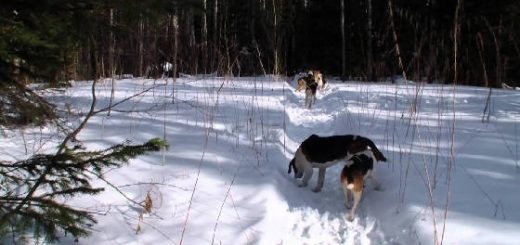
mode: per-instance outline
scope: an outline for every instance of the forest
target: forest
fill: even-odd
[[[513,0],[488,1],[476,0],[390,0],[384,1],[362,0],[321,1],[313,0],[247,0],[243,1],[221,0],[173,0],[121,1],[82,0],[78,1],[56,0],[33,1],[25,0],[4,0],[0,12],[0,75],[2,83],[11,82],[25,83],[42,81],[52,83],[74,79],[89,79],[126,74],[154,77],[158,75],[166,62],[172,63],[171,73],[205,74],[216,73],[220,75],[245,76],[268,74],[292,74],[307,69],[320,69],[326,74],[348,79],[372,81],[382,80],[398,75],[417,81],[465,84],[490,87],[501,87],[503,83],[517,86],[520,76],[520,50],[519,39],[520,3]]]

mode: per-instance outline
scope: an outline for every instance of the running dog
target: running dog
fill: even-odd
[[[374,185],[374,190],[380,190],[381,188],[373,173],[374,169],[374,165],[377,161],[377,160],[372,151],[368,149],[355,154],[348,160],[341,173],[340,178],[341,183],[345,197],[345,204],[347,208],[351,209],[347,217],[347,221],[353,221],[356,210],[362,197],[363,190],[364,186],[365,178],[371,179]]]
[[[347,161],[353,154],[366,150],[369,146],[378,161],[386,161],[385,156],[381,153],[372,140],[361,136],[353,135],[340,135],[323,137],[313,134],[301,143],[295,154],[294,158],[290,161],[288,171],[289,175],[293,169],[294,173],[294,178],[298,179],[303,178],[299,186],[304,187],[308,185],[308,181],[312,176],[313,172],[313,168],[319,168],[319,174],[317,184],[313,191],[318,193],[322,189],[327,168],[342,160]]]
[[[296,92],[297,92],[305,88],[305,107],[310,109],[316,100],[316,94],[317,90],[321,90],[325,88],[327,83],[323,78],[323,74],[318,70],[308,70],[307,76],[301,77],[297,80],[297,85]]]
[[[318,86],[318,84],[311,73],[309,72],[307,76],[299,78],[297,82],[297,86],[296,91],[297,92],[305,88],[305,107],[309,109],[310,109],[315,102],[316,100],[316,93]]]

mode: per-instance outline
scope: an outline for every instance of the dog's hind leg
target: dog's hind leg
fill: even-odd
[[[353,221],[354,219],[354,215],[361,199],[362,194],[362,190],[360,191],[353,191],[354,201],[353,207],[352,208],[347,218],[348,221]]]
[[[325,175],[326,171],[326,169],[324,166],[323,168],[319,168],[319,173],[318,177],[317,186],[312,190],[315,192],[320,192],[324,184]]]
[[[350,191],[347,186],[349,184],[345,181],[346,182],[342,183],[342,186],[345,198],[345,207],[349,209],[352,207],[351,198],[352,200],[352,195]]]
[[[353,194],[354,200],[353,206],[347,218],[348,221],[353,221],[354,219],[354,215],[361,199],[363,190],[364,182],[363,178],[364,179],[363,175],[360,171],[356,171],[352,173],[353,178],[353,182],[349,185],[347,186]]]

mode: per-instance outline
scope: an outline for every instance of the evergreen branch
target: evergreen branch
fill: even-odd
[[[56,196],[72,196],[79,193],[84,194],[89,194],[93,195],[101,192],[104,191],[104,188],[92,188],[83,186],[81,187],[72,188],[68,189],[49,193],[35,197],[33,200],[43,199],[48,197],[52,198]]]
[[[14,170],[22,176],[39,176],[38,178],[32,179],[17,178],[16,175],[8,179],[8,183],[20,183],[20,188],[28,192],[15,194],[14,190],[3,192],[10,195],[0,197],[2,215],[0,219],[0,228],[7,223],[13,224],[14,220],[25,219],[34,226],[39,226],[49,235],[48,239],[53,240],[58,228],[67,231],[77,237],[88,233],[87,228],[80,220],[93,219],[86,212],[77,210],[61,203],[56,202],[52,199],[59,196],[73,196],[79,194],[96,194],[104,190],[103,188],[94,188],[90,186],[88,173],[93,175],[112,187],[133,204],[143,207],[142,203],[135,202],[102,176],[102,170],[108,167],[114,166],[118,167],[127,162],[131,159],[149,152],[158,151],[169,147],[165,140],[154,138],[143,144],[137,145],[131,145],[129,141],[98,151],[81,151],[77,148],[73,149],[68,148],[53,155],[36,155],[29,159],[10,164],[3,162],[0,168],[1,172],[7,172],[2,169]],[[46,187],[48,191],[35,197],[35,190],[45,190]],[[59,222],[46,218],[47,216],[60,218]],[[80,225],[72,224],[77,221]],[[51,221],[58,224],[50,224]]]

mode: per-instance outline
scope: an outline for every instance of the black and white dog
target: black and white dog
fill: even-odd
[[[340,180],[345,196],[345,204],[347,208],[351,208],[350,212],[347,217],[347,221],[353,221],[355,213],[362,196],[364,186],[365,178],[371,179],[374,185],[374,190],[381,190],[381,187],[374,175],[374,165],[377,161],[377,160],[372,151],[368,149],[357,153],[350,157],[343,169],[340,176]]]
[[[290,161],[288,171],[289,175],[293,169],[294,171],[294,177],[298,179],[303,177],[302,182],[298,185],[301,187],[307,186],[309,180],[312,176],[313,172],[313,168],[319,168],[319,174],[317,184],[313,191],[320,192],[323,186],[326,169],[331,166],[342,160],[346,161],[354,154],[366,150],[369,146],[378,161],[387,161],[384,156],[370,139],[361,136],[353,135],[340,135],[323,137],[313,134],[301,143],[295,154],[294,158]]]

